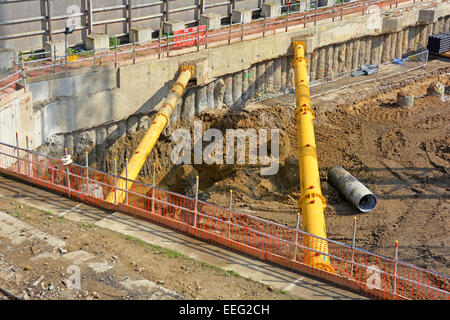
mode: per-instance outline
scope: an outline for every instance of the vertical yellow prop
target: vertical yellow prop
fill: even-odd
[[[119,179],[116,186],[120,190],[117,190],[117,198],[115,198],[115,191],[110,192],[106,199],[109,203],[119,203],[123,202],[126,196],[126,192],[123,190],[130,190],[132,185],[131,180],[135,180],[164,128],[169,121],[172,112],[180,98],[183,95],[186,85],[193,75],[194,69],[192,66],[182,66],[180,74],[176,82],[172,87],[161,108],[155,116],[151,125],[130,159],[128,166],[128,185],[126,185],[126,168],[124,168],[120,176],[125,179]]]
[[[298,202],[300,211],[302,212],[302,219],[303,229],[307,232],[322,238],[326,238],[326,229],[324,215],[324,210],[326,206],[326,202],[321,192],[320,181],[315,141],[313,121],[315,116],[310,104],[310,95],[307,66],[307,61],[305,57],[304,41],[293,41],[294,58],[293,64],[295,79],[296,109],[295,118],[297,126],[299,161],[299,171],[301,196]],[[330,264],[330,258],[322,253],[328,254],[328,246],[327,241],[310,236],[305,236],[305,246],[313,250],[306,250],[305,263],[314,267],[334,273],[334,269]]]

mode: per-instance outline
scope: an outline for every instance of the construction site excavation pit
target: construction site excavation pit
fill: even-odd
[[[450,144],[448,101],[427,94],[427,87],[438,80],[448,88],[450,84],[449,67],[414,78],[388,83],[349,88],[344,92],[325,94],[311,101],[316,114],[315,131],[322,192],[327,202],[325,217],[328,238],[351,245],[353,230],[353,219],[357,217],[356,247],[393,258],[395,241],[399,241],[399,259],[439,273],[450,274],[448,259],[450,242],[449,190]],[[294,118],[294,100],[286,96],[247,104],[239,110],[217,110],[203,113],[192,120],[183,119],[166,127],[144,165],[137,180],[149,185],[153,183],[153,163],[156,169],[155,180],[157,187],[194,197],[197,175],[199,179],[199,199],[226,207],[230,206],[230,190],[232,190],[232,207],[242,212],[293,227],[297,224],[298,200],[300,196],[297,142],[297,133]],[[278,130],[279,159],[276,174],[261,175],[262,163],[249,164],[248,140],[244,164],[225,164],[226,129],[261,130]],[[194,125],[202,127],[202,133],[214,128],[223,134],[223,164],[195,163],[192,144],[191,164],[173,164],[173,151],[179,143],[174,133],[187,129],[193,144]],[[125,167],[125,158],[130,158],[146,131],[142,129],[124,135],[112,143],[89,149],[90,166],[110,173],[114,173],[114,158],[117,162],[117,173]],[[328,181],[327,172],[333,166],[342,166],[375,194],[377,199],[376,208],[368,213],[360,212]],[[396,95],[401,91],[415,96],[414,106],[408,108],[396,106]],[[83,163],[86,155],[82,152],[74,156],[76,163]],[[265,146],[269,156],[272,148],[270,133]],[[207,150],[212,141],[203,141],[201,150]],[[285,103],[291,99],[293,104]]]

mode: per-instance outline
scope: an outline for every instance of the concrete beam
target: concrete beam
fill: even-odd
[[[173,21],[168,21],[164,22],[163,27],[163,31],[165,34],[169,34],[174,32],[175,31],[181,30],[185,29],[185,23],[184,21],[172,20]]]
[[[206,26],[208,30],[213,29],[217,29],[221,27],[221,17],[219,14],[213,13],[205,13],[200,16],[200,25],[206,25]]]
[[[135,41],[140,43],[153,41],[152,40],[152,34],[153,30],[151,28],[140,26],[142,27],[133,27],[130,29],[129,40],[131,42],[133,42],[135,36]]]
[[[242,23],[246,24],[251,22],[252,18],[252,10],[248,9],[234,9],[232,13],[232,22],[235,23]]]
[[[281,11],[281,3],[279,2],[267,2],[262,4],[261,12],[261,16],[267,18],[276,17],[280,15]]]
[[[12,67],[12,62],[15,57],[17,57],[18,52],[17,51],[17,50],[6,48],[0,48],[0,71],[2,71],[2,69],[11,69]]]
[[[109,47],[109,37],[107,34],[93,33],[94,34],[87,35],[86,38],[86,46],[87,50],[91,50],[108,49]]]

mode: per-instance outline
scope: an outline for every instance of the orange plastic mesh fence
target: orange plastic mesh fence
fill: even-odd
[[[331,240],[317,237],[300,230],[227,208],[134,181],[131,190],[126,190],[126,200],[120,204],[110,203],[104,200],[108,194],[114,191],[118,180],[123,178],[75,164],[63,165],[62,160],[5,144],[0,143],[0,171],[73,198],[99,207],[127,213],[231,249],[299,271],[316,276],[347,287],[374,298],[383,299],[429,299],[450,300],[450,278],[445,275],[429,271],[401,261],[368,252],[364,250]],[[325,255],[336,272],[332,273],[305,265],[305,255],[312,252],[318,255]],[[328,254],[305,246],[306,238],[328,244]]]

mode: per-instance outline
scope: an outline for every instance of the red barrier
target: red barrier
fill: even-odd
[[[200,38],[200,45],[205,44],[206,42],[206,25],[202,25],[196,27],[188,28],[181,30],[174,31],[172,41],[174,48],[180,48],[185,47],[196,46]]]

